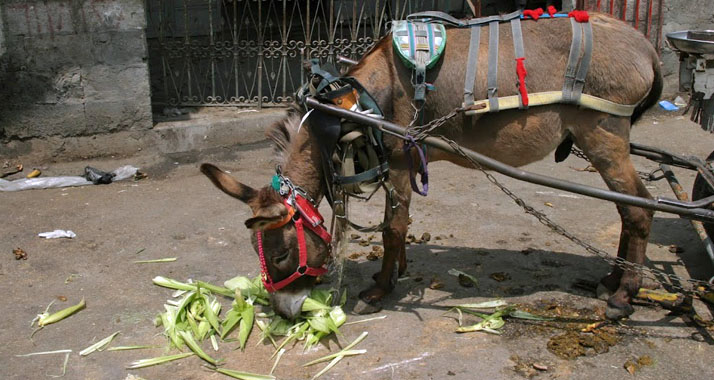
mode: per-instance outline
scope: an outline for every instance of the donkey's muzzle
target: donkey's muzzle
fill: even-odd
[[[310,293],[310,289],[304,289],[300,290],[282,290],[271,294],[271,303],[275,311],[280,315],[287,319],[292,320],[300,314],[303,303]]]

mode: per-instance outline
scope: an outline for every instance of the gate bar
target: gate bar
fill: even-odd
[[[559,179],[522,170],[503,163],[484,155],[462,147],[468,157],[487,168],[509,177],[531,183],[575,193],[620,204],[633,206],[680,215],[685,218],[707,222],[714,222],[714,211],[702,208],[687,208],[669,204],[665,204],[661,202],[679,202],[676,200],[668,199],[650,199],[611,191]],[[321,103],[311,96],[304,100],[307,107],[356,122],[401,137],[406,135],[406,128],[385,120],[377,119],[368,116],[331,105]],[[454,154],[459,153],[445,141],[435,137],[426,137],[423,142],[432,147]]]

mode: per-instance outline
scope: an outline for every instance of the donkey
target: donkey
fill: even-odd
[[[632,117],[623,117],[566,104],[559,104],[482,114],[467,124],[458,116],[438,128],[435,133],[443,135],[463,146],[513,166],[521,166],[544,158],[564,143],[573,143],[585,153],[611,190],[641,197],[651,197],[635,171],[629,155],[629,137],[631,126],[661,96],[662,82],[657,52],[645,37],[625,23],[603,14],[590,14],[593,36],[592,60],[583,92],[620,104],[638,104]],[[239,182],[213,165],[205,163],[200,169],[219,189],[249,205],[254,215],[244,223],[252,232],[254,248],[260,253],[263,270],[271,279],[281,280],[295,274],[295,267],[319,268],[329,257],[329,244],[316,233],[299,231],[289,220],[289,211],[280,195],[270,186],[254,189]],[[411,193],[408,166],[402,140],[386,135],[384,140],[389,157],[389,178],[395,189],[393,196],[399,207],[385,207],[385,219],[388,223],[383,231],[384,256],[374,284],[360,293],[359,297],[367,303],[376,304],[392,290],[396,282],[393,275],[404,275],[407,265],[405,246]],[[409,124],[413,118],[411,72],[401,63],[393,50],[390,36],[386,36],[348,72],[369,91],[389,120],[401,125]],[[293,107],[284,120],[270,127],[266,133],[276,144],[282,155],[282,174],[301,187],[318,205],[326,191],[318,140],[311,131],[311,118],[300,127],[303,111]],[[526,48],[527,84],[529,93],[562,89],[572,33],[569,19],[555,19],[523,22],[523,37]],[[470,33],[464,29],[448,29],[448,41],[442,61],[427,73],[427,82],[433,83],[435,90],[428,92],[424,109],[426,121],[445,115],[460,106]],[[618,256],[634,263],[643,264],[653,213],[638,207],[617,205],[622,223]],[[636,272],[615,267],[599,282],[598,296],[607,300],[607,318],[618,319],[630,315],[634,310],[630,303],[643,281]],[[290,319],[300,312],[301,304],[316,281],[314,276],[298,276],[296,280],[272,294],[273,308]],[[499,63],[499,96],[517,95],[516,63],[510,38],[501,40]],[[447,160],[460,166],[469,166],[469,162],[458,156],[434,150],[429,152],[430,161]],[[486,95],[486,70],[479,70],[474,94],[482,100]],[[481,39],[479,67],[486,67],[487,40]],[[501,36],[510,34],[510,26],[501,24]],[[301,262],[300,255],[305,249],[308,257]]]

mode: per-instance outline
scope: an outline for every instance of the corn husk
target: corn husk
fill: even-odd
[[[50,303],[44,313],[37,316],[37,323],[39,327],[43,327],[50,324],[55,323],[60,321],[85,308],[86,304],[84,298],[78,304],[61,310],[51,314],[48,313],[49,307],[55,302]]]
[[[191,352],[189,353],[183,353],[174,355],[164,356],[147,359],[143,359],[135,361],[129,364],[128,369],[134,369],[148,367],[150,366],[163,364],[168,362],[185,358],[195,354]]]
[[[222,368],[218,368],[214,370],[217,372],[236,379],[245,380],[275,380],[276,378],[271,375],[262,375],[232,370]]]
[[[96,351],[100,351],[104,350],[119,333],[120,332],[116,332],[79,352],[79,356],[87,356]]]

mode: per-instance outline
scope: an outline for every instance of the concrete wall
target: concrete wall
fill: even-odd
[[[39,137],[74,137],[128,130],[146,130],[152,127],[145,35],[144,5],[142,0],[3,0],[0,4],[2,35],[5,41],[0,45],[7,51],[0,58],[0,141],[23,140]]]

